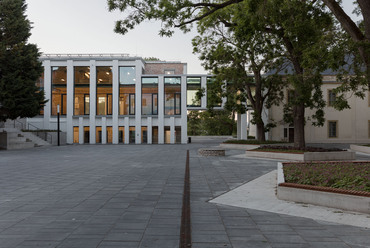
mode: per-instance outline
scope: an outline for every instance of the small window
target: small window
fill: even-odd
[[[288,104],[292,103],[293,98],[294,100],[295,91],[293,90],[288,90],[287,93],[287,102]]]
[[[328,106],[334,106],[335,100],[336,102],[336,92],[335,94],[334,90],[328,90]]]
[[[328,137],[331,138],[337,138],[338,136],[338,122],[336,121],[328,121]]]

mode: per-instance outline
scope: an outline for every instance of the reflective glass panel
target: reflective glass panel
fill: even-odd
[[[97,115],[111,115],[112,113],[112,78],[113,80],[112,73],[112,67],[104,66],[98,66],[97,68],[96,66],[97,76]]]
[[[165,95],[164,114],[167,115],[180,115],[181,113],[181,107],[180,109],[181,103],[181,80],[179,77],[175,77],[171,78],[168,77],[164,79],[165,85]]]
[[[76,66],[78,67],[74,67],[74,115],[89,115],[89,105],[90,83],[90,67],[86,66]]]
[[[201,105],[200,100],[196,100],[196,94],[201,88],[201,78],[197,77],[195,78],[187,78],[187,106],[190,107],[200,107]]]
[[[51,86],[52,94],[51,99],[52,97],[51,106],[51,114],[53,115],[57,115],[57,107],[59,104],[60,108],[60,114],[66,114],[66,109],[67,103],[65,100],[63,103],[63,99],[64,97],[66,101],[66,94],[67,73],[67,69],[64,65],[64,67],[51,67]],[[65,97],[62,96],[64,95]]]

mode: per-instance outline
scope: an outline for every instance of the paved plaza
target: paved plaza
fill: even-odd
[[[370,229],[294,216],[268,212],[247,208],[242,208],[208,202],[227,192],[268,173],[276,169],[277,161],[247,158],[242,156],[243,151],[227,151],[225,157],[202,157],[197,154],[197,150],[202,147],[217,146],[219,141],[206,140],[186,145],[73,145],[13,151],[0,151],[0,247],[77,248],[120,248],[129,247],[172,248],[179,247],[183,189],[185,172],[186,150],[190,153],[192,248],[217,248],[232,247],[236,248],[283,247],[333,247],[337,248],[346,247],[357,248],[370,247]]]

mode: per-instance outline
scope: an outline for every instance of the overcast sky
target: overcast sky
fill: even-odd
[[[179,61],[188,63],[188,73],[194,74],[201,73],[206,73],[197,57],[192,52],[191,39],[196,35],[196,31],[185,34],[178,30],[172,37],[160,37],[158,33],[161,24],[158,22],[146,22],[138,26],[125,35],[116,34],[113,30],[116,20],[122,18],[122,13],[116,12],[109,12],[107,8],[106,0],[26,0],[28,7],[27,14],[29,19],[33,24],[32,35],[30,39],[30,43],[36,43],[43,53],[59,54],[74,53],[86,53],[90,54],[103,53],[111,53],[128,54],[132,56],[155,57],[165,60],[174,61]],[[347,12],[352,12],[353,9],[352,0],[343,0]]]

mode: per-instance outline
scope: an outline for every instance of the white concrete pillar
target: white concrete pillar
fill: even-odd
[[[205,94],[201,99],[201,108],[206,108],[207,106],[207,89],[205,92]],[[205,88],[206,89],[207,87],[207,76],[202,76],[201,79],[201,88]]]
[[[170,117],[170,144],[174,144],[175,142],[175,119],[174,117]]]
[[[141,61],[137,60],[135,64],[136,64],[136,74],[135,93],[135,144],[141,144],[141,108],[142,100],[141,91],[142,93],[141,84],[141,76],[142,72],[141,68]]]
[[[96,61],[91,59],[90,64],[90,144],[95,144],[96,142]]]
[[[51,107],[51,79],[52,81],[51,74],[51,64],[50,60],[47,60],[43,62],[44,70],[44,85],[45,99],[48,100],[45,105],[44,108],[44,124],[43,122],[44,129],[50,129],[50,125]]]
[[[66,124],[67,140],[67,144],[72,144],[73,142],[73,127],[74,97],[74,73],[73,60],[67,60],[67,109]]]
[[[241,114],[241,129],[240,136],[241,134],[241,139],[246,140],[247,138],[247,114],[245,113],[246,114]]]
[[[148,144],[152,144],[152,117],[148,117],[147,120],[147,142]]]
[[[79,117],[79,144],[84,144],[84,130],[83,121],[83,117]]]
[[[159,76],[158,91],[158,144],[164,144],[164,78],[163,76]]]
[[[186,99],[187,93],[187,83],[186,76],[182,76],[181,79],[181,142],[182,144],[186,144],[187,142],[187,103]]]
[[[114,144],[118,144],[119,140],[118,135],[119,137],[119,133],[118,129],[119,125],[118,121],[119,109],[119,71],[118,60],[113,60],[113,66],[112,70],[113,76],[113,83],[112,88],[113,86],[112,105],[112,133],[113,137],[112,142]]]
[[[106,144],[107,142],[107,134],[106,121],[106,117],[102,117],[102,141],[101,139],[102,144]]]
[[[241,114],[239,113],[237,113],[237,139],[240,140],[241,138]]]
[[[129,117],[124,117],[124,144],[129,144]]]

